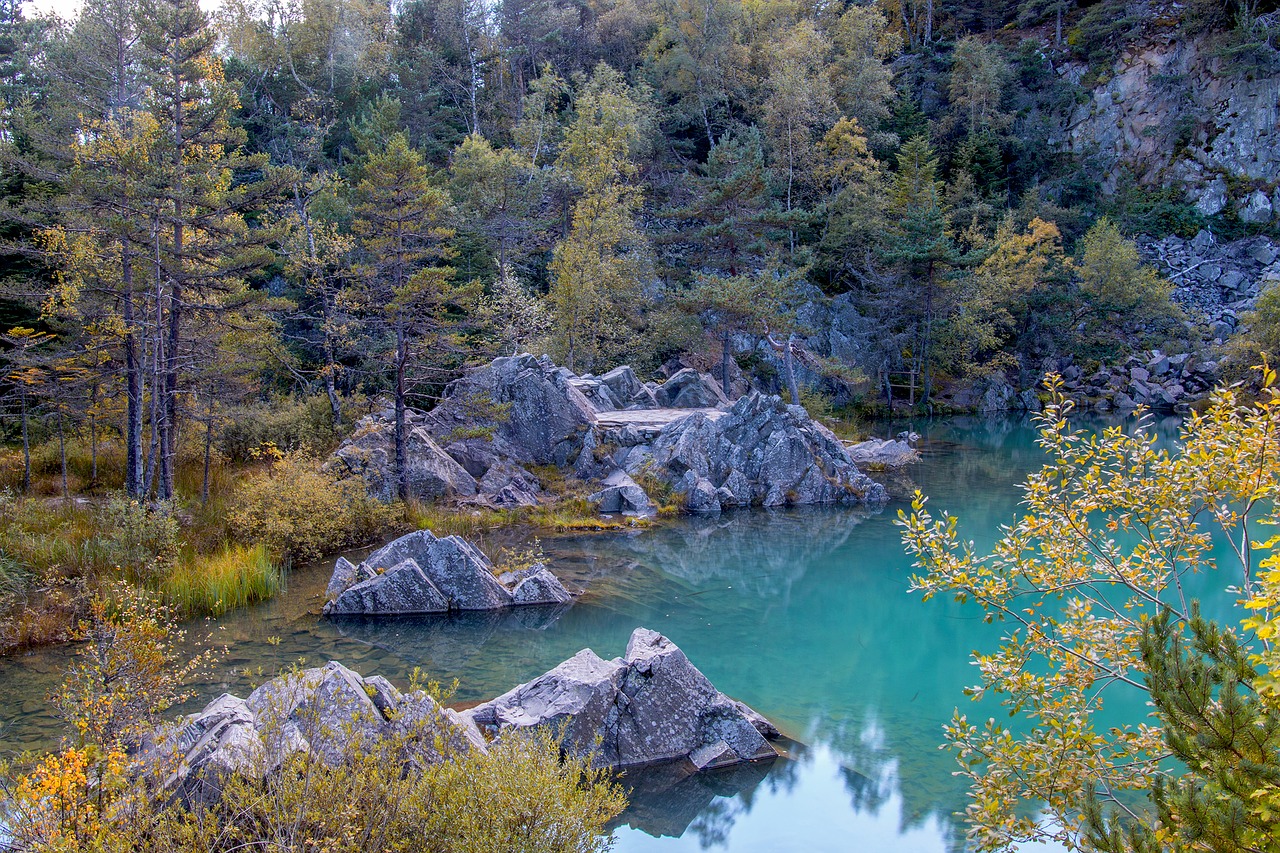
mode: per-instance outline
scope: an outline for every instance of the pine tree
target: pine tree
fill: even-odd
[[[386,328],[392,337],[393,392],[395,411],[395,474],[399,496],[408,498],[406,478],[406,400],[421,368],[420,351],[428,342],[433,349],[445,348],[448,307],[461,296],[449,285],[454,270],[438,264],[452,254],[445,243],[454,233],[444,225],[449,199],[443,191],[431,185],[429,171],[402,131],[392,135],[383,150],[374,152],[362,166],[362,179],[356,190],[357,203],[353,227],[362,251],[356,271],[361,278],[363,312]]]
[[[1280,708],[1257,689],[1258,673],[1236,635],[1203,618],[1194,603],[1185,636],[1165,611],[1149,622],[1140,641],[1148,688],[1171,755],[1185,766],[1186,773],[1158,780],[1151,794],[1155,813],[1134,818],[1121,812],[1108,816],[1100,796],[1093,791],[1086,807],[1086,837],[1091,848],[1108,853],[1191,853],[1197,851],[1240,853],[1280,850]]]
[[[147,106],[160,132],[158,162],[162,164],[153,211],[151,257],[158,336],[158,386],[161,400],[153,430],[158,437],[158,496],[163,500],[173,497],[182,371],[194,355],[185,349],[184,320],[193,314],[217,315],[219,299],[241,288],[243,276],[270,260],[264,248],[273,235],[262,229],[249,229],[244,214],[259,209],[280,184],[266,181],[237,183],[235,177],[266,170],[266,156],[244,154],[245,133],[230,122],[239,100],[223,75],[221,63],[215,53],[216,35],[196,0],[141,0],[141,44],[148,88]]]
[[[636,228],[635,219],[642,200],[642,191],[634,182],[638,170],[634,156],[645,140],[650,116],[642,93],[632,89],[617,71],[601,64],[577,97],[575,120],[566,133],[557,162],[581,195],[573,208],[570,233],[556,245],[550,267],[552,282],[549,297],[562,354],[571,370],[593,367],[625,340],[629,320],[637,316],[642,284],[651,266],[649,243]]]

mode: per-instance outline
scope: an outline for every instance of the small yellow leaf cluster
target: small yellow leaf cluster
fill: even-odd
[[[106,750],[69,748],[62,752],[45,756],[31,772],[19,779],[11,794],[10,805],[16,835],[38,844],[41,849],[53,851],[91,850],[104,849],[110,827],[105,817],[124,790],[125,753],[117,749]]]

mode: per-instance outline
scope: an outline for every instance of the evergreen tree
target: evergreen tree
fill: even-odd
[[[1280,707],[1259,690],[1259,673],[1235,634],[1202,617],[1194,601],[1185,635],[1167,610],[1149,622],[1142,636],[1140,648],[1148,688],[1171,755],[1187,769],[1184,774],[1158,779],[1151,793],[1155,813],[1135,818],[1113,809],[1110,815],[1097,791],[1092,793],[1085,808],[1086,838],[1091,848],[1106,853],[1249,853],[1280,850],[1280,817],[1277,794],[1280,789]]]
[[[429,171],[402,131],[392,135],[383,150],[372,153],[362,167],[362,180],[356,188],[354,231],[360,243],[361,259],[356,271],[361,279],[363,312],[387,330],[391,337],[392,386],[395,410],[395,474],[398,495],[407,498],[406,465],[406,401],[414,385],[420,381],[424,349],[445,350],[450,302],[458,296],[450,285],[453,269],[439,264],[452,254],[446,243],[453,233],[444,225],[449,199],[441,189],[431,186]]]

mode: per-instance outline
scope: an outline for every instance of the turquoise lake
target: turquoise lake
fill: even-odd
[[[244,695],[255,684],[300,659],[312,665],[336,659],[367,675],[382,674],[402,686],[415,666],[444,681],[459,680],[455,701],[487,699],[543,672],[586,646],[607,658],[622,654],[631,631],[641,625],[667,634],[721,690],[748,703],[775,722],[792,740],[785,759],[679,779],[659,771],[633,776],[634,800],[617,827],[617,851],[962,851],[965,783],[953,776],[954,758],[938,748],[944,725],[958,705],[979,714],[961,691],[977,678],[969,654],[996,644],[998,630],[982,623],[978,610],[948,601],[923,602],[908,590],[910,570],[894,521],[916,486],[930,496],[932,506],[959,514],[963,533],[984,546],[1016,515],[1021,479],[1043,462],[1029,421],[969,418],[912,425],[922,434],[923,461],[889,482],[896,499],[880,512],[823,509],[743,512],[705,519],[678,519],[634,534],[542,539],[542,547],[567,585],[587,592],[568,609],[376,621],[330,622],[317,616],[332,561],[296,570],[282,598],[211,622],[217,642],[229,648],[216,680],[201,686],[200,704],[225,690]],[[60,648],[0,661],[0,750],[47,746],[59,732],[44,703],[69,652]],[[1119,701],[1111,709],[1136,720],[1145,712],[1141,703]],[[1179,422],[1166,418],[1153,428],[1172,436]]]

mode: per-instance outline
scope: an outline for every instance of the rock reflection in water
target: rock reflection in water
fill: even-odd
[[[628,790],[628,807],[609,828],[628,826],[654,837],[682,838],[686,832],[699,839],[704,848],[724,844],[738,816],[750,811],[756,790],[766,778],[786,774],[789,759],[780,758],[743,764],[717,771],[693,772],[692,766],[686,762],[675,762],[628,771],[619,782]]]
[[[330,620],[344,638],[393,652],[401,658],[420,662],[432,674],[469,670],[477,658],[485,655],[485,647],[497,636],[546,630],[555,624],[573,605],[561,605],[535,605],[486,611],[473,611],[398,617],[337,617]],[[500,636],[497,642],[509,642],[508,638]]]
[[[789,588],[803,577],[809,564],[842,548],[858,525],[879,512],[861,509],[799,508],[780,510],[744,510],[707,517],[689,517],[674,524],[606,544],[607,551],[649,569],[655,569],[699,587],[719,580],[738,585],[763,598],[786,596]]]

